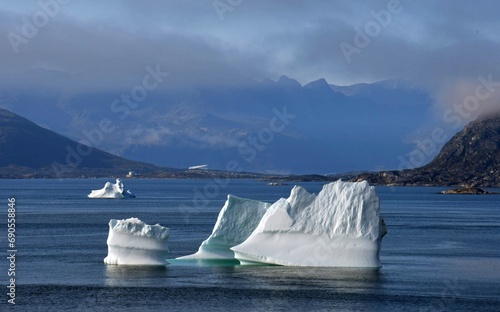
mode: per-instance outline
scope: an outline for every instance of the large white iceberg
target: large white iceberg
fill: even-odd
[[[90,194],[86,195],[90,198],[119,198],[117,199],[126,198],[132,198],[137,197],[129,190],[124,191],[124,187],[123,183],[121,179],[117,178],[114,185],[109,182],[106,182],[104,188],[97,190],[92,190]]]
[[[382,238],[387,232],[383,220],[380,216],[380,209],[379,200],[374,189],[366,181],[354,183],[338,181],[324,186],[318,195],[310,194],[303,188],[299,186],[294,186],[288,199],[281,198],[269,208],[252,234],[242,243],[231,248],[236,258],[242,263],[261,263],[294,266],[362,267],[380,267],[379,253]]]
[[[255,229],[271,204],[254,200],[240,198],[232,195],[228,195],[227,199],[219,214],[211,235],[201,244],[198,251],[194,254],[178,258],[176,259],[234,259],[234,253],[230,248],[241,243],[246,240]]]
[[[104,261],[105,264],[122,265],[167,265],[166,259],[169,251],[166,243],[170,232],[169,228],[158,225],[149,225],[136,218],[131,218],[123,220],[111,219],[109,223],[109,233],[107,241],[108,249],[108,254]]]

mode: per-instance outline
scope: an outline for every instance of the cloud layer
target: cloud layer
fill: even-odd
[[[247,0],[185,1],[84,1],[41,0],[37,1],[7,1],[0,10],[0,65],[0,82],[7,87],[46,87],[61,85],[76,92],[83,92],[133,88],[144,75],[146,66],[159,65],[171,74],[166,87],[244,84],[246,79],[274,79],[284,74],[304,83],[324,77],[331,83],[340,85],[394,78],[411,79],[435,92],[439,110],[456,102],[465,82],[474,84],[478,77],[491,77],[500,81],[500,59],[497,55],[500,47],[500,21],[497,15],[500,4],[494,0],[472,2],[463,0],[423,1],[397,0],[357,1],[251,1]],[[52,70],[50,79],[38,79],[37,70]],[[341,45],[354,47],[348,58]],[[488,107],[496,105],[492,95]]]

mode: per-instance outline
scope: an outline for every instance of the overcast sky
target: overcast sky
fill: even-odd
[[[2,0],[0,6],[0,74],[4,85],[13,84],[28,86],[32,82],[38,85],[50,85],[53,81],[37,81],[32,69],[49,69],[71,74],[73,87],[83,91],[129,87],[145,73],[145,67],[160,64],[162,70],[171,73],[170,79],[179,83],[191,83],[195,85],[237,83],[241,77],[260,80],[265,78],[276,79],[281,75],[287,75],[303,84],[324,77],[329,83],[343,85],[394,78],[412,79],[435,89],[436,98],[447,102],[454,101],[453,94],[463,95],[464,86],[471,88],[478,83],[476,77],[492,75],[492,80],[500,81],[500,18],[500,1],[461,1],[451,0],[433,1],[387,0],[375,1],[219,0],[160,0],[140,1],[38,0],[34,1]],[[455,90],[460,85],[462,91]]]

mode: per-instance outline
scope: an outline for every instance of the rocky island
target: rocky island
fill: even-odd
[[[439,194],[451,195],[456,194],[475,195],[477,195],[498,194],[498,193],[486,191],[480,188],[470,187],[467,187],[463,188],[459,188],[440,191]]]

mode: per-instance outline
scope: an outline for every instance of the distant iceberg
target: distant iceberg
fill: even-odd
[[[104,261],[105,264],[122,265],[167,265],[166,259],[169,252],[166,242],[169,237],[170,229],[159,225],[149,225],[136,218],[130,218],[122,220],[111,219],[109,223],[109,232],[107,241],[108,249],[108,254]]]
[[[318,195],[310,194],[303,187],[295,186],[287,199],[282,198],[269,207],[252,234],[242,243],[231,248],[236,258],[242,263],[260,263],[293,266],[359,267],[380,267],[379,253],[382,239],[387,232],[384,222],[380,215],[380,208],[379,201],[374,188],[365,181],[355,183],[338,181],[324,186]]]
[[[136,196],[129,190],[124,191],[124,187],[123,183],[121,179],[117,178],[115,184],[111,184],[110,182],[106,182],[103,188],[98,190],[92,190],[90,194],[86,195],[90,198],[115,198],[119,199],[126,198],[135,198]]]
[[[176,259],[203,259],[207,260],[224,259],[229,260],[234,259],[234,253],[230,248],[239,244],[246,240],[255,229],[271,204],[254,200],[240,198],[232,195],[228,195],[227,199],[219,214],[211,235],[201,244],[197,253],[182,257]]]

